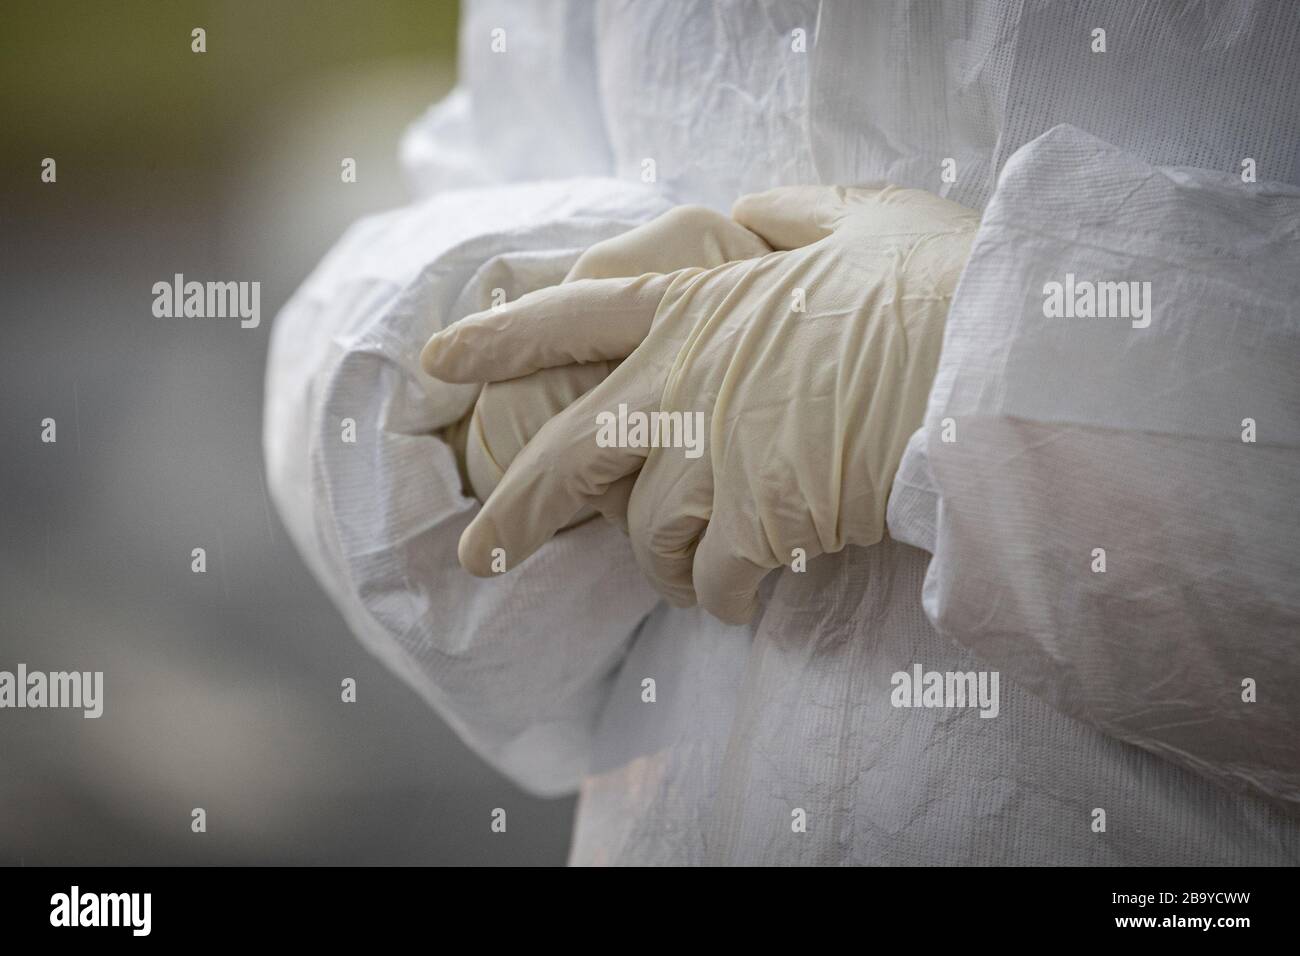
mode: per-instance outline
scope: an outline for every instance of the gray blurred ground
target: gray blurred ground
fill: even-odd
[[[394,154],[402,126],[449,87],[454,75],[455,6],[391,1],[318,4],[294,1],[271,4],[9,4],[0,73],[6,131],[0,261],[0,670],[103,670],[106,703],[99,721],[61,710],[0,710],[0,864],[301,863],[561,863],[567,849],[573,802],[530,799],[470,754],[438,718],[360,648],[302,565],[266,496],[260,446],[263,372],[271,316],[353,218],[406,201]],[[154,319],[151,285],[178,272],[189,278],[262,281],[262,326],[244,331],[235,320]],[[208,54],[190,53],[189,30],[208,28]],[[192,574],[190,552],[201,545],[208,551],[208,574]],[[358,160],[359,183],[339,182],[343,156]],[[44,156],[58,159],[58,183],[39,182]],[[509,810],[508,833],[489,831],[493,807]],[[342,678],[358,681],[358,703],[340,703]],[[40,442],[40,421],[57,419],[58,443]],[[189,831],[193,807],[207,810],[207,834]]]

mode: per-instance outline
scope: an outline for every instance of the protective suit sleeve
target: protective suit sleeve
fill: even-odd
[[[1231,173],[1157,167],[1076,128],[1060,125],[1020,150],[1004,169],[954,298],[926,418],[926,440],[908,450],[924,453],[940,499],[934,515],[934,556],[924,582],[924,607],[937,628],[1064,713],[1231,786],[1300,805],[1300,713],[1292,692],[1300,681],[1300,516],[1293,502],[1300,480],[1300,384],[1300,188],[1270,183],[1247,184]]]
[[[495,291],[510,298],[560,281],[583,249],[663,212],[667,205],[640,187],[597,178],[450,192],[411,207],[365,220],[352,227],[288,303],[274,325],[268,361],[264,437],[270,492],[297,547],[360,641],[434,707],[478,753],[534,793],[557,793],[575,786],[586,765],[593,726],[629,637],[656,599],[639,575],[625,538],[602,522],[593,522],[558,537],[511,574],[480,580],[469,578],[457,564],[456,542],[478,505],[465,495],[450,446],[434,433],[462,419],[475,400],[477,387],[434,383],[418,369],[419,349],[433,331],[489,304]]]

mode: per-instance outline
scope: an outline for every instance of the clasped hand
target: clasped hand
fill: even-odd
[[[626,529],[639,565],[660,594],[677,606],[700,605],[726,622],[750,621],[762,577],[801,552],[808,558],[881,539],[888,492],[908,438],[920,426],[941,345],[947,310],[977,225],[975,213],[927,193],[906,188],[784,187],[740,199],[728,218],[697,207],[683,207],[588,251],[565,282],[461,321],[430,338],[421,357],[426,372],[447,382],[487,383],[470,427],[470,472],[484,505],[460,539],[459,560],[473,574],[488,575],[499,547],[511,567],[526,559],[550,537],[593,509]],[[610,429],[611,420],[675,424],[678,435],[686,417],[704,422],[703,453],[691,456],[670,428]]]

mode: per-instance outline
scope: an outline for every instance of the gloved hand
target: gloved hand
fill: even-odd
[[[489,574],[493,548],[504,548],[509,566],[517,565],[588,504],[618,520],[626,501],[626,521],[638,563],[659,591],[674,605],[700,604],[723,620],[740,623],[752,618],[760,579],[802,548],[808,558],[881,539],[887,495],[907,438],[919,426],[939,353],[947,309],[978,223],[974,213],[927,193],[890,188],[789,187],[740,199],[732,215],[780,252],[711,269],[689,268],[665,275],[582,281],[527,295],[500,312],[472,317],[431,338],[422,357],[427,372],[452,383],[500,380],[567,363],[626,359],[606,379],[545,425],[519,455],[460,540],[459,560],[472,574]],[[610,447],[607,415],[621,410],[629,423],[638,412],[702,413],[708,429],[704,456],[688,458],[684,448]]]
[[[545,423],[606,377],[616,362],[597,361],[584,364],[564,364],[540,369],[523,377],[486,383],[469,416],[448,431],[447,437],[456,449],[474,495],[485,502],[515,457]],[[772,250],[762,239],[729,217],[703,206],[679,206],[651,221],[587,249],[567,274],[564,284],[580,280],[672,272],[688,266],[708,267],[767,254]],[[588,508],[566,523],[571,525],[595,513]],[[543,301],[550,289],[535,293],[535,302]]]

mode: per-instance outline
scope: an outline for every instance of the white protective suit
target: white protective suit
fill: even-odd
[[[458,567],[456,541],[479,505],[463,494],[452,451],[435,432],[460,420],[474,403],[475,387],[438,384],[419,371],[419,350],[432,332],[490,304],[494,288],[511,298],[560,280],[583,248],[685,201],[727,210],[738,195],[785,184],[895,181],[984,210],[1011,155],[1051,127],[1068,122],[1124,154],[1136,189],[1155,163],[1236,172],[1250,155],[1262,180],[1300,183],[1300,16],[1282,3],[1095,3],[605,2],[469,3],[462,22],[460,87],[410,129],[402,151],[422,201],[354,225],[287,305],[272,331],[264,437],[272,494],[298,547],[359,638],[429,701],[478,752],[531,791],[555,794],[581,785],[573,863],[1014,864],[1275,864],[1300,862],[1300,823],[1284,752],[1253,755],[1283,767],[1270,779],[1157,739],[1162,728],[1092,706],[1088,636],[1106,630],[1094,613],[1077,640],[1075,668],[1052,669],[1052,655],[1027,646],[1019,620],[998,629],[986,660],[964,638],[964,593],[981,615],[978,588],[947,588],[929,564],[954,567],[942,551],[949,537],[963,560],[997,564],[1005,544],[1051,533],[1050,517],[1025,507],[1023,535],[992,536],[985,549],[945,518],[946,496],[970,491],[924,429],[908,448],[890,504],[891,538],[770,575],[756,623],[741,628],[659,602],[636,569],[627,539],[600,519],[563,532],[508,576],[480,581]],[[985,720],[975,708],[892,707],[890,675],[915,667],[942,672],[1003,668],[998,716]],[[1156,651],[1131,641],[1105,644],[1108,668],[1146,673],[1133,687],[1179,696],[1155,676]],[[943,364],[930,411],[980,409],[989,396]],[[1224,615],[1249,597],[1250,582],[1208,599]],[[1079,358],[1047,348],[1033,354],[1068,371]],[[1068,190],[1072,171],[1056,154],[1042,160]],[[1295,653],[1273,647],[1267,662],[1290,669]],[[1219,650],[1218,668],[1236,684],[1240,671]],[[961,343],[966,356],[979,353],[978,327]],[[1287,591],[1271,623],[1292,621]],[[1106,52],[1092,52],[1094,28],[1106,30]],[[356,442],[342,441],[344,419],[355,421]],[[655,702],[643,701],[644,680],[654,679]],[[951,313],[961,313],[965,275]]]

